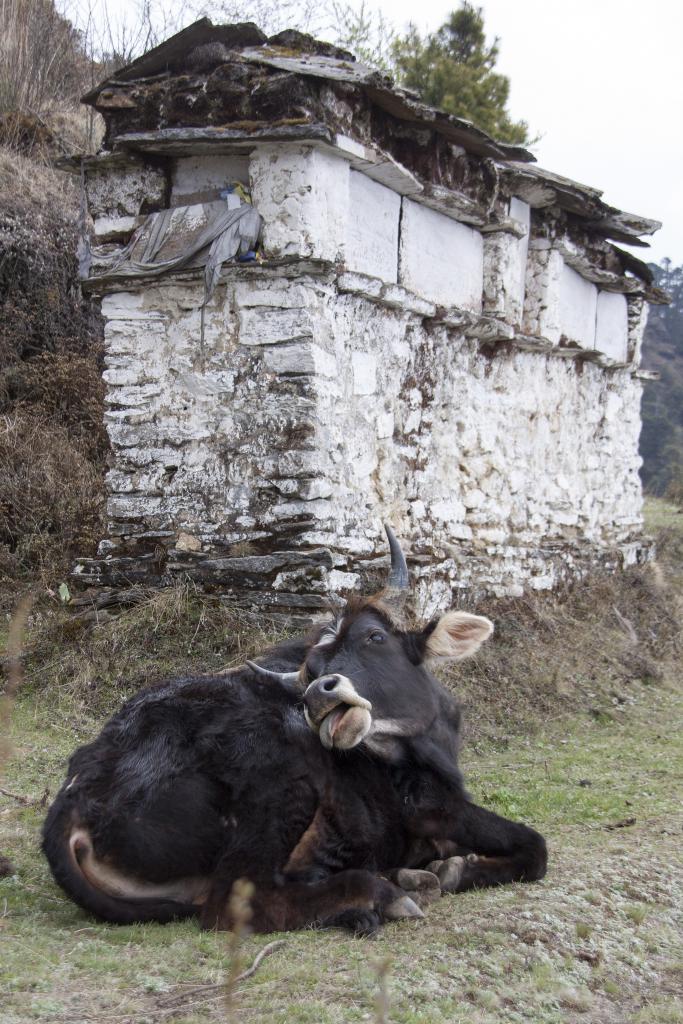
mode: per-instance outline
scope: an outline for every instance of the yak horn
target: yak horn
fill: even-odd
[[[385,523],[384,528],[388,539],[391,555],[391,567],[387,587],[388,596],[391,602],[401,607],[407,597],[409,588],[409,574],[407,564],[399,543],[390,526]]]
[[[247,660],[246,664],[260,680],[273,683],[277,683],[290,689],[293,684],[300,682],[299,672],[280,672],[268,669],[252,661]]]

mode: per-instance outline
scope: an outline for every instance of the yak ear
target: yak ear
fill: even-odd
[[[425,655],[427,659],[461,660],[474,654],[493,632],[493,623],[487,618],[462,611],[448,611],[438,620],[427,637],[425,647]]]

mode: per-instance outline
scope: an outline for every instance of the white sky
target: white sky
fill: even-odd
[[[604,190],[604,200],[622,209],[664,221],[663,229],[654,236],[651,249],[636,250],[642,259],[658,261],[667,255],[678,265],[683,263],[683,2],[677,0],[486,0],[474,0],[483,9],[488,37],[500,36],[499,70],[511,78],[510,112],[514,118],[528,121],[532,134],[542,136],[533,149],[539,163],[551,170]],[[401,29],[412,19],[422,31],[438,28],[458,0],[365,0]],[[135,0],[107,0],[108,8],[123,11]]]
[[[511,78],[510,111],[514,118],[528,121],[533,135],[543,136],[533,150],[541,166],[604,190],[604,199],[619,208],[663,221],[663,228],[652,237],[652,248],[635,251],[642,259],[658,261],[667,255],[678,265],[683,264],[683,2],[674,0],[474,0],[483,10],[488,37],[500,37],[499,70]],[[454,5],[446,0],[424,0],[416,6],[411,0],[373,0],[400,28],[412,19],[422,29],[438,28]]]

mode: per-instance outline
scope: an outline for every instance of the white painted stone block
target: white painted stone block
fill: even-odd
[[[93,232],[95,241],[99,243],[103,241],[116,240],[124,239],[131,234],[135,227],[136,223],[136,218],[132,216],[122,216],[120,217],[100,217],[95,219],[93,225]]]
[[[248,186],[249,180],[249,159],[247,155],[235,154],[212,155],[206,154],[179,158],[175,161],[171,178],[171,206],[179,206],[218,199],[220,192],[228,187],[236,181]]]
[[[338,372],[336,360],[316,344],[303,342],[279,345],[265,349],[264,356],[265,365],[268,369],[277,373],[286,374],[319,375],[330,378],[334,378]]]
[[[311,320],[307,309],[274,309],[254,307],[241,310],[239,314],[239,340],[242,345],[252,346],[271,345],[311,338],[313,333]]]
[[[101,307],[103,317],[107,320],[138,320],[161,321],[167,319],[161,311],[154,308],[148,301],[148,293],[141,291],[137,292],[119,292],[110,294],[103,297]]]
[[[377,418],[377,438],[382,439],[388,438],[393,435],[395,422],[393,413],[391,412],[380,414]]]
[[[354,394],[359,395],[368,395],[373,394],[376,390],[376,383],[377,361],[375,356],[366,352],[354,352],[352,355],[352,363],[354,384],[353,385]]]
[[[237,307],[279,307],[288,309],[305,307],[311,300],[311,294],[309,289],[296,283],[278,280],[275,284],[269,282],[262,284],[252,280],[236,282],[234,289],[234,299]]]
[[[597,301],[598,289],[594,284],[586,280],[570,267],[564,264],[560,280],[560,321],[561,335],[585,349],[595,348]]]
[[[367,274],[390,283],[397,283],[398,264],[399,226],[401,206],[401,199],[398,194],[357,171],[351,170],[349,181],[349,213],[345,260],[345,264],[350,271]]]
[[[597,313],[595,346],[596,350],[619,362],[626,362],[628,346],[628,315],[627,300],[624,294],[600,291],[597,300]]]
[[[482,306],[483,272],[483,240],[480,233],[435,211],[404,198],[401,225],[399,264],[399,282],[405,287],[430,301],[446,306],[458,306],[480,313]]]
[[[343,257],[347,230],[349,197],[349,163],[334,155],[307,146],[293,145],[259,146],[252,155],[250,165],[252,201],[264,220],[263,239],[266,252],[272,255],[310,257],[335,261]]]

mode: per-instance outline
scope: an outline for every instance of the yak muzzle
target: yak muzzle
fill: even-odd
[[[337,674],[320,677],[310,684],[304,695],[306,721],[312,730],[318,734],[323,745],[328,749],[349,749],[360,743],[370,730],[372,723],[371,711],[372,707],[370,702],[358,694],[349,678]]]

